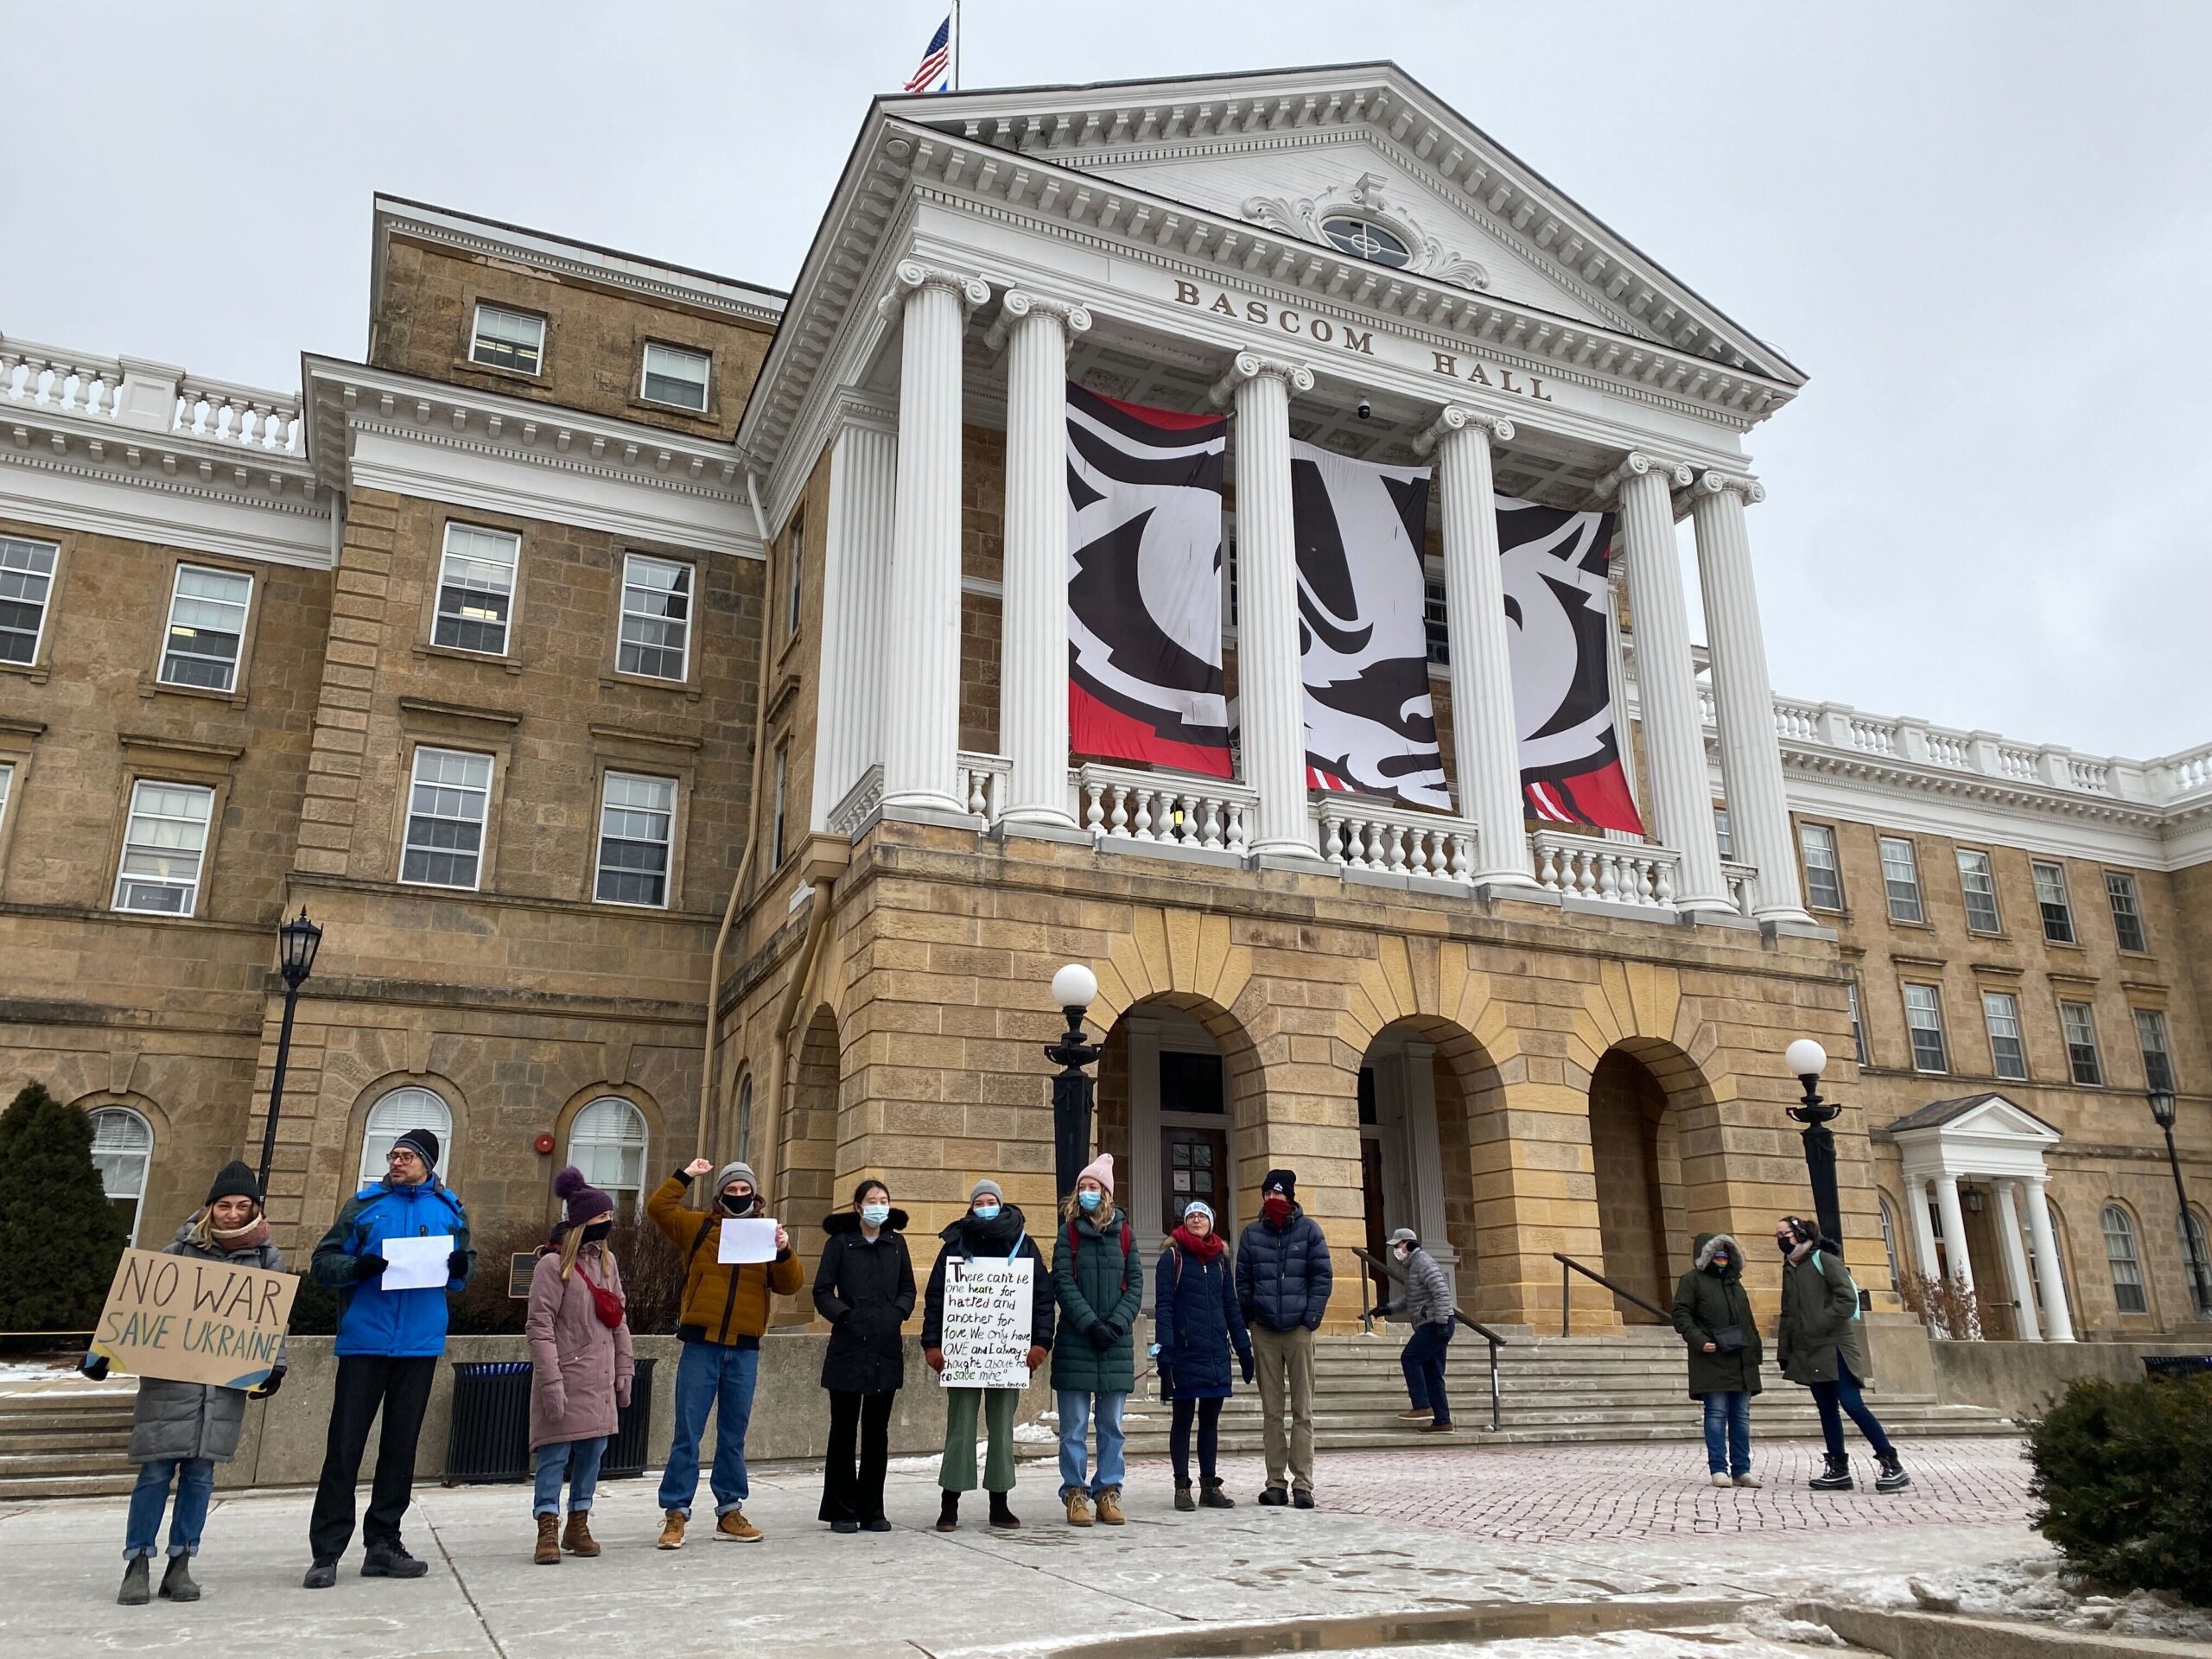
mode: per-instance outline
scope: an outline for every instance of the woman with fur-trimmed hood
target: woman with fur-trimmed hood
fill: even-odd
[[[1742,1281],[1742,1251],[1732,1236],[1724,1233],[1700,1234],[1694,1241],[1695,1265],[1680,1280],[1672,1308],[1672,1322],[1688,1346],[1688,1394],[1703,1401],[1705,1435],[1711,1482],[1714,1486],[1757,1488],[1761,1484],[1750,1474],[1749,1401],[1761,1390],[1762,1341]]]

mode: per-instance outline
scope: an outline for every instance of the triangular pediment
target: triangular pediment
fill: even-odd
[[[2063,1138],[2058,1129],[2001,1095],[1990,1093],[1959,1100],[1937,1103],[1898,1120],[1890,1127],[1901,1143],[1935,1138],[1986,1142],[2007,1141],[2039,1147],[2055,1144]]]

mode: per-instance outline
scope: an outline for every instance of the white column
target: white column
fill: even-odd
[[[1319,861],[1319,848],[1308,824],[1295,540],[1293,524],[1288,399],[1292,391],[1310,391],[1314,377],[1306,366],[1244,353],[1212,391],[1217,404],[1234,395],[1239,600],[1237,658],[1243,760],[1247,781],[1257,792],[1257,825],[1249,844],[1254,855]]]
[[[1448,1214],[1442,1176],[1443,1162],[1436,1108],[1433,1045],[1408,1040],[1404,1050],[1404,1134],[1413,1174],[1414,1226],[1431,1255],[1449,1268],[1456,1265],[1457,1256],[1448,1232]]]
[[[1693,515],[1720,744],[1725,795],[1738,857],[1758,868],[1755,914],[1760,920],[1812,921],[1802,906],[1773,714],[1772,697],[1745,520],[1745,505],[1764,499],[1764,489],[1755,480],[1707,470],[1694,492]]]
[[[1475,882],[1501,887],[1535,887],[1524,819],[1490,442],[1510,440],[1515,429],[1508,420],[1452,405],[1414,445],[1419,453],[1434,445],[1440,491],[1458,811],[1478,825]]]
[[[842,798],[880,757],[880,725],[882,710],[883,609],[893,520],[898,443],[890,413],[855,401],[834,444],[823,551],[822,644],[812,828],[824,830]]]
[[[1690,482],[1688,466],[1632,453],[1600,486],[1600,494],[1618,485],[1627,549],[1643,737],[1651,773],[1648,805],[1656,841],[1681,855],[1681,876],[1674,903],[1685,912],[1726,911],[1732,908],[1719,860],[1671,505],[1670,485]]]
[[[1008,343],[1000,742],[1011,764],[1001,819],[1076,828],[1069,806],[1068,660],[1069,505],[1067,491],[1066,353],[1071,337],[1090,327],[1090,314],[1083,307],[1017,289],[1007,294],[988,344]]]
[[[2015,1183],[2008,1181],[1997,1184],[1999,1224],[2008,1288],[2015,1304],[2017,1334],[2024,1340],[2040,1341],[2041,1334],[2036,1304],[2035,1288],[2023,1246],[2019,1215],[2015,1201]]]
[[[1906,1199],[1921,1275],[1930,1280],[1941,1280],[1943,1272],[1930,1214],[1929,1194],[1924,1179],[1908,1181]]]
[[[989,297],[986,283],[904,260],[884,307],[904,308],[895,517],[889,588],[887,671],[883,709],[885,804],[965,813],[957,785],[961,570],[962,345],[967,312]]]
[[[1141,1014],[1128,1016],[1128,1046],[1129,1119],[1128,1200],[1135,1239],[1145,1260],[1155,1260],[1165,1242],[1165,1185],[1171,1178],[1161,1167],[1162,1123],[1160,1090],[1160,1034],[1153,1020]],[[1145,1294],[1148,1304],[1154,1296],[1149,1274]]]
[[[1970,1252],[1955,1177],[1947,1173],[1936,1177],[1936,1192],[1949,1275],[1963,1292],[1973,1293],[1974,1287]]]
[[[2026,1179],[2023,1183],[2037,1277],[2043,1289],[2044,1321],[2049,1341],[2066,1343],[2075,1340],[2057,1242],[2048,1208],[2043,1179]]]

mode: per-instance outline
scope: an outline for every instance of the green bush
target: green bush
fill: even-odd
[[[2212,1375],[2115,1383],[2102,1380],[2076,1381],[2044,1418],[2027,1429],[2035,1524],[2077,1571],[2111,1589],[2166,1590],[2200,1605],[2212,1605]]]
[[[0,1330],[79,1332],[93,1328],[127,1240],[126,1224],[107,1197],[91,1154],[92,1133],[89,1116],[55,1100],[40,1084],[26,1084],[0,1117],[0,1260],[8,1265],[0,1277]]]

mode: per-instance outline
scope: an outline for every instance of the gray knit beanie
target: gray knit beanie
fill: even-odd
[[[753,1167],[743,1160],[734,1160],[722,1166],[717,1174],[715,1189],[718,1195],[734,1180],[742,1180],[753,1186],[757,1193],[759,1189],[759,1184]]]
[[[1004,1196],[1001,1187],[995,1179],[983,1179],[978,1180],[971,1189],[969,1204],[972,1207],[976,1198],[982,1196],[988,1195],[1003,1205]]]

